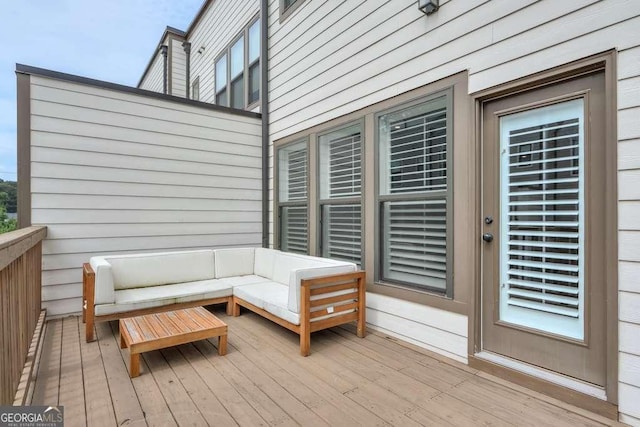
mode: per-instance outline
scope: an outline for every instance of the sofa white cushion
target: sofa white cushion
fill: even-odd
[[[273,281],[288,285],[290,282],[290,275],[291,271],[301,269],[327,266],[334,265],[335,261],[308,256],[291,254],[279,252],[275,254],[273,276]]]
[[[331,275],[348,273],[357,271],[357,266],[352,263],[335,261],[341,264],[330,266],[301,269],[291,271],[290,277],[287,309],[295,313],[300,313],[301,280]]]
[[[102,257],[92,257],[90,260],[90,264],[95,274],[94,299],[94,304],[107,304],[115,302],[115,293],[111,268],[111,265]]]
[[[252,284],[260,283],[269,282],[270,280],[264,277],[255,275],[246,275],[244,276],[228,277],[220,279],[219,280],[223,281],[234,288],[238,286],[242,286]]]
[[[250,275],[254,274],[254,248],[235,248],[231,249],[223,249],[215,250],[215,270],[216,278],[221,278],[237,276]]]
[[[300,325],[300,315],[289,310],[287,307],[288,292],[279,292],[277,293],[270,294],[264,304],[264,310],[278,317],[296,325]]]
[[[259,308],[264,308],[264,302],[267,300],[270,293],[283,293],[287,294],[287,287],[281,284],[270,281],[267,282],[238,286],[233,289],[233,295],[250,303]]]
[[[263,248],[256,248],[255,253],[254,274],[260,276],[273,280],[273,276],[275,257],[279,251],[273,249]]]
[[[116,256],[104,257],[111,265],[115,290],[137,288],[195,281],[215,278],[214,255],[213,250],[203,250],[199,251],[189,251]]]
[[[95,309],[96,315],[102,315],[155,307],[176,303],[187,302],[214,298],[231,296],[233,291],[230,285],[221,280],[214,279],[159,286],[120,290],[115,292],[115,303],[96,305]]]
[[[294,324],[300,324],[299,314],[290,312],[287,308],[288,290],[288,286],[273,281],[236,287],[233,290],[235,296],[248,302]]]

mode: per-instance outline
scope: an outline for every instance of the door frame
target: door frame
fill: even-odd
[[[606,158],[606,201],[605,224],[606,245],[603,249],[605,259],[605,273],[607,278],[606,335],[606,401],[563,387],[551,382],[475,357],[482,350],[481,311],[482,274],[481,249],[482,242],[479,233],[474,245],[475,278],[471,291],[471,302],[469,306],[469,324],[468,357],[470,366],[508,380],[515,383],[617,420],[618,382],[618,287],[617,278],[618,268],[617,203],[617,131],[616,50],[611,50],[471,94],[474,111],[475,159],[475,178],[478,183],[482,182],[482,125],[483,103],[533,89],[553,84],[585,74],[604,70],[606,100],[605,112]],[[476,230],[482,230],[482,185],[477,185],[478,190],[475,196],[475,206]]]

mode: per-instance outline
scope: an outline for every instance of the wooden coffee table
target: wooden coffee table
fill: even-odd
[[[227,351],[227,325],[203,307],[198,307],[121,319],[119,324],[121,348],[129,348],[130,354],[130,377],[137,377],[140,371],[139,364],[140,353],[169,347],[214,337],[218,337],[218,355],[225,355]]]

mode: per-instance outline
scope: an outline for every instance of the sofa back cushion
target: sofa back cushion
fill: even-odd
[[[215,270],[216,278],[223,278],[228,277],[250,275],[254,274],[254,248],[234,248],[230,249],[221,249],[215,250]]]
[[[264,277],[270,280],[273,280],[274,264],[276,255],[280,252],[274,249],[262,248],[256,248],[255,251],[254,274],[260,276]]]
[[[335,265],[330,265],[317,267],[297,269],[290,272],[289,285],[288,310],[300,314],[301,280],[333,275],[336,275],[350,273],[357,271],[357,267],[354,263],[335,261]]]
[[[273,268],[273,276],[272,280],[282,284],[289,285],[290,279],[290,272],[294,270],[327,266],[332,265],[331,260],[315,257],[279,252],[275,254]]]
[[[111,266],[113,277],[114,288],[117,290],[195,281],[215,278],[214,255],[213,250],[202,250],[198,251],[191,251],[129,255],[105,257]]]

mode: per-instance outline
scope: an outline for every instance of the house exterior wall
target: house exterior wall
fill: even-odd
[[[142,89],[149,90],[154,92],[163,93],[164,63],[162,54],[158,50],[155,55],[153,61],[152,65],[139,86]]]
[[[79,312],[81,308],[81,267],[92,255],[239,246],[259,246],[261,242],[261,129],[259,116],[231,114],[222,110],[160,99],[74,82],[31,75],[31,208],[33,224],[46,224],[49,237],[43,242],[43,305],[51,316]]]
[[[619,163],[619,267],[620,337],[619,407],[622,421],[640,425],[640,411],[634,402],[640,401],[640,282],[640,185],[640,46],[640,3],[615,0],[570,0],[551,4],[547,2],[498,0],[441,1],[440,10],[428,17],[419,12],[415,0],[328,2],[305,1],[289,16],[280,23],[279,0],[269,1],[269,36],[270,242],[274,242],[273,187],[273,142],[462,71],[467,71],[469,94],[612,49],[618,51],[618,115],[617,119]],[[467,316],[374,294],[368,294],[368,320],[373,327],[458,359],[466,360]]]
[[[186,97],[186,54],[182,46],[183,40],[171,37],[169,40],[169,48],[171,52],[171,60],[170,64],[171,70],[171,95],[183,97]]]
[[[200,100],[204,102],[215,103],[215,60],[240,32],[247,26],[251,19],[259,13],[260,7],[260,0],[218,0],[211,3],[199,21],[189,32],[188,41],[192,43],[191,58],[191,83],[199,76],[200,94]],[[197,52],[204,47],[201,53]]]
[[[640,184],[640,41],[635,37],[635,47],[620,50],[618,58],[618,169],[619,227],[619,343],[620,351],[619,368],[621,421],[640,426],[640,409],[637,404],[640,400]]]

